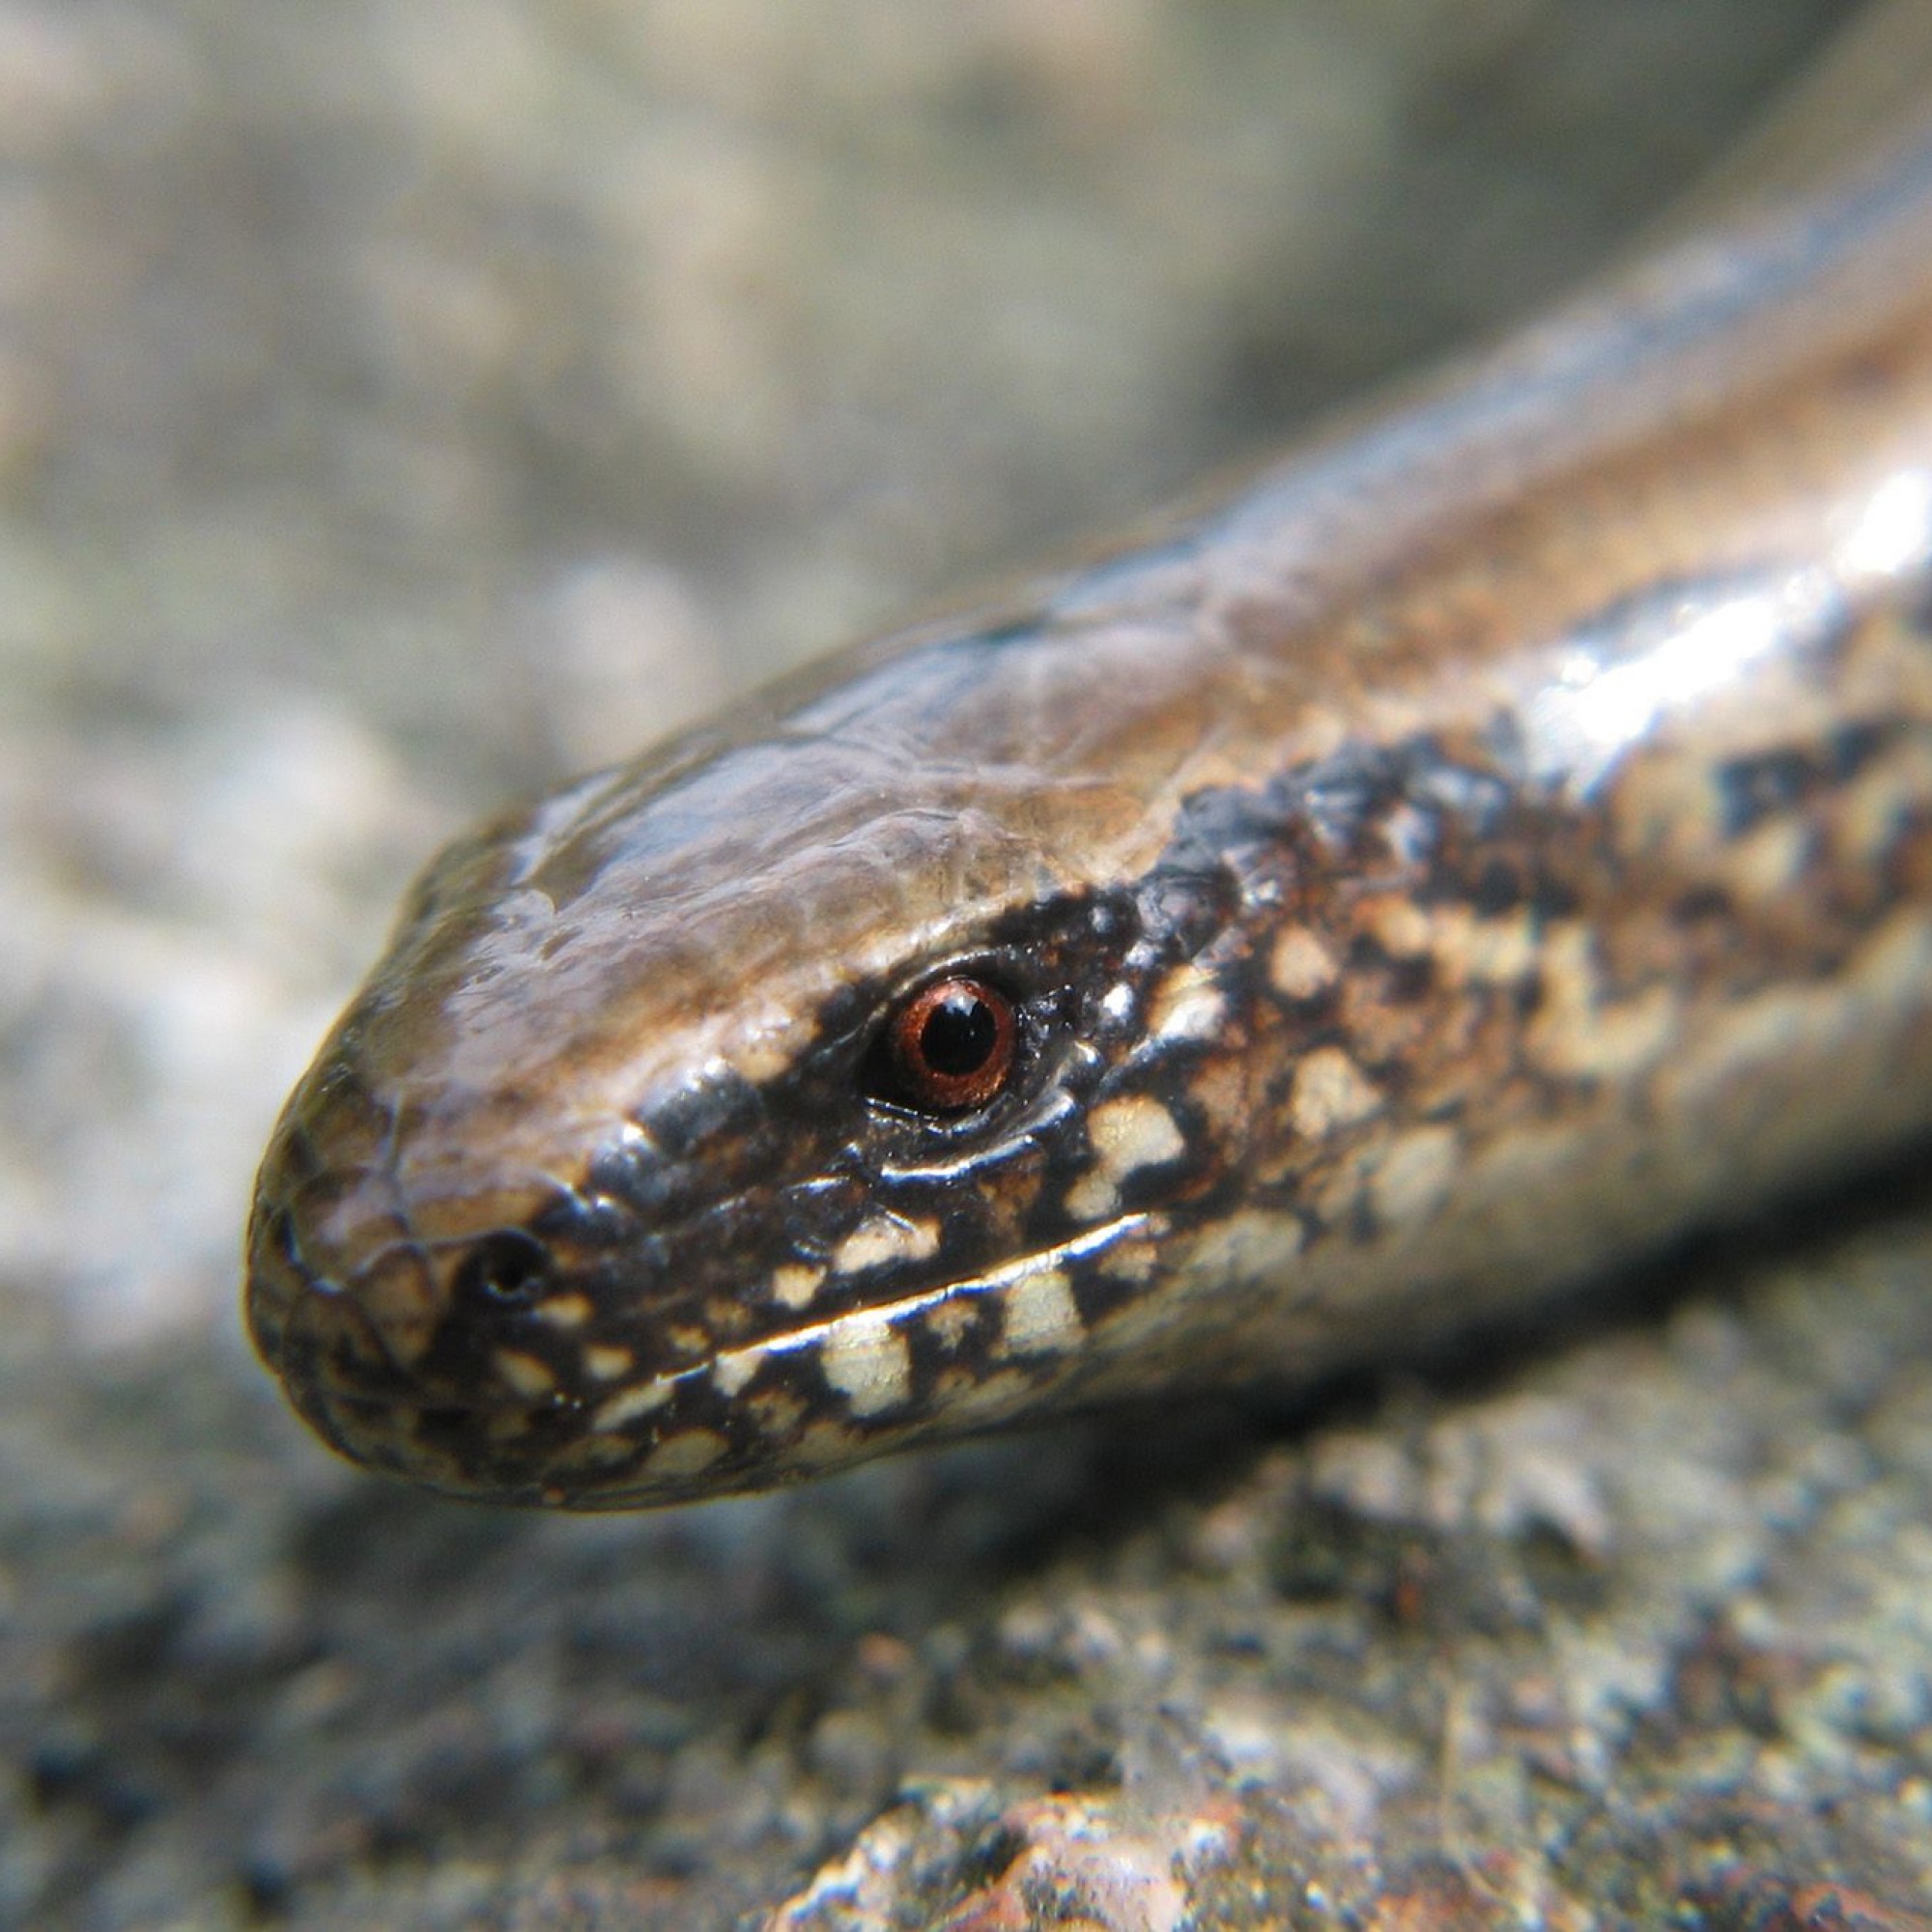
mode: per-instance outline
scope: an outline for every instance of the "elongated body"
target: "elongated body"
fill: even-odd
[[[1932,1126],[1932,142],[1861,183],[1678,251],[1394,409],[1335,431],[1151,543],[1034,589],[1009,608],[860,649],[692,734],[515,812],[445,854],[417,889],[389,952],[291,1100],[263,1166],[250,1238],[248,1318],[301,1413],[345,1454],[455,1492],[592,1509],[641,1506],[791,1479],[895,1448],[1122,1393],[1311,1372],[1495,1310]]]

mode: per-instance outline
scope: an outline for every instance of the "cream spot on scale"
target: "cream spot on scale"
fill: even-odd
[[[711,1378],[719,1393],[728,1400],[736,1397],[757,1373],[765,1359],[765,1351],[755,1349],[743,1349],[723,1353],[711,1364]]]
[[[593,1433],[612,1433],[663,1406],[671,1397],[671,1384],[667,1378],[655,1378],[610,1398],[594,1411],[590,1425]]]
[[[1579,921],[1552,927],[1546,937],[1542,960],[1544,1002],[1524,1037],[1530,1056],[1542,1069],[1568,1077],[1624,1078],[1632,1076],[1662,1055],[1675,1037],[1678,1006],[1668,987],[1660,985],[1627,999],[1605,998],[1590,932]]]
[[[771,1037],[752,1040],[738,1049],[733,1056],[733,1069],[753,1086],[767,1084],[786,1071],[792,1063],[793,1054],[783,1036],[783,1028],[779,1028]]]
[[[826,1268],[789,1263],[775,1269],[770,1283],[772,1298],[781,1305],[795,1312],[802,1311],[810,1306],[826,1277]]]
[[[865,1222],[841,1242],[833,1255],[833,1269],[839,1274],[854,1273],[894,1263],[926,1260],[938,1251],[940,1227],[935,1219],[910,1219],[889,1214]]]
[[[1017,1279],[1007,1289],[1004,1300],[1004,1346],[1009,1352],[1021,1353],[1070,1349],[1078,1343],[1085,1331],[1066,1273],[1060,1269],[1046,1269]]]
[[[1110,1279],[1132,1283],[1144,1283],[1152,1278],[1158,1264],[1158,1251],[1151,1242],[1130,1241],[1107,1251],[1099,1263],[1100,1271]]]
[[[1382,901],[1368,922],[1369,928],[1385,951],[1394,958],[1412,958],[1426,955],[1434,946],[1430,915],[1410,898],[1397,896]]]
[[[1226,1014],[1226,1001],[1210,971],[1191,961],[1172,970],[1155,988],[1149,1005],[1149,1029],[1155,1037],[1170,1039],[1212,1037],[1219,1030]]]
[[[855,1414],[867,1417],[903,1405],[911,1394],[911,1360],[907,1342],[883,1314],[869,1312],[849,1317],[832,1325],[819,1348],[819,1364],[826,1380],[843,1397]]]
[[[1187,1094],[1204,1115],[1211,1132],[1240,1135],[1251,1107],[1254,1067],[1248,1057],[1231,1054],[1209,1058],[1187,1084]]]
[[[554,1375],[541,1358],[521,1350],[498,1350],[494,1357],[498,1376],[520,1398],[534,1401],[554,1393],[556,1385]]]
[[[1306,926],[1291,925],[1280,933],[1271,952],[1269,971],[1270,983],[1286,998],[1299,1000],[1312,998],[1334,984],[1339,976],[1339,965],[1323,941]]]
[[[1462,905],[1440,907],[1432,917],[1432,952],[1440,980],[1451,986],[1505,984],[1524,979],[1536,967],[1539,936],[1526,910],[1484,919]]]
[[[695,1476],[706,1470],[725,1453],[729,1445],[723,1435],[709,1430],[694,1429],[669,1436],[647,1460],[645,1466],[653,1479]]]
[[[1811,827],[1794,816],[1767,821],[1732,843],[1724,853],[1719,869],[1730,891],[1747,901],[1763,901],[1790,892],[1800,880],[1815,847]]]
[[[1296,1070],[1289,1105],[1290,1122],[1297,1134],[1306,1139],[1319,1139],[1371,1118],[1381,1106],[1381,1095],[1344,1050],[1332,1045],[1315,1049],[1303,1058]]]
[[[1067,1191],[1067,1212],[1082,1220],[1099,1219],[1118,1206],[1120,1183],[1138,1170],[1175,1158],[1185,1151],[1185,1141],[1169,1111],[1159,1102],[1145,1094],[1130,1094],[1096,1105],[1088,1119],[1089,1134],[1094,1151],[1094,1167]]]
[[[957,1294],[939,1301],[923,1317],[925,1329],[947,1350],[955,1350],[978,1322],[978,1308],[974,1298]]]

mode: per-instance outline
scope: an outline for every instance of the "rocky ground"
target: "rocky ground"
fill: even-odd
[[[800,1492],[631,1521],[541,1520],[427,1501],[338,1469],[283,1412],[237,1331],[234,1257],[252,1161],[281,1094],[378,942],[396,892],[437,840],[507,793],[632,748],[770,669],[1144,504],[1335,395],[1513,311],[1578,270],[1694,172],[1843,9],[1833,0],[1381,0],[1365,7],[1015,0],[930,11],[881,0],[0,0],[0,1921],[37,1927],[855,1927],[1198,1926],[1924,1928],[1932,1899],[1932,1195],[1910,1170],[1643,1276],[1426,1374],[1365,1379],[1292,1406],[1196,1406],[904,1463]]]

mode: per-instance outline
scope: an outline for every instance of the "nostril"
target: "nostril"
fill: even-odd
[[[497,1308],[525,1308],[535,1298],[549,1265],[546,1248],[533,1237],[516,1231],[502,1230],[477,1240],[460,1264],[453,1282],[457,1298],[471,1305]]]

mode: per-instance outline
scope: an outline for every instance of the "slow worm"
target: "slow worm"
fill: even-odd
[[[791,1480],[888,1451],[1123,1395],[1312,1372],[1469,1321],[1904,1144],[1932,1125],[1932,136],[1836,185],[1696,233],[1429,387],[1309,440],[1230,496],[994,611],[863,646],[691,733],[507,814],[442,855],[413,893],[391,946],[290,1101],[261,1171],[249,1240],[247,1318],[298,1410],[345,1455],[454,1493],[590,1509],[645,1506]]]

